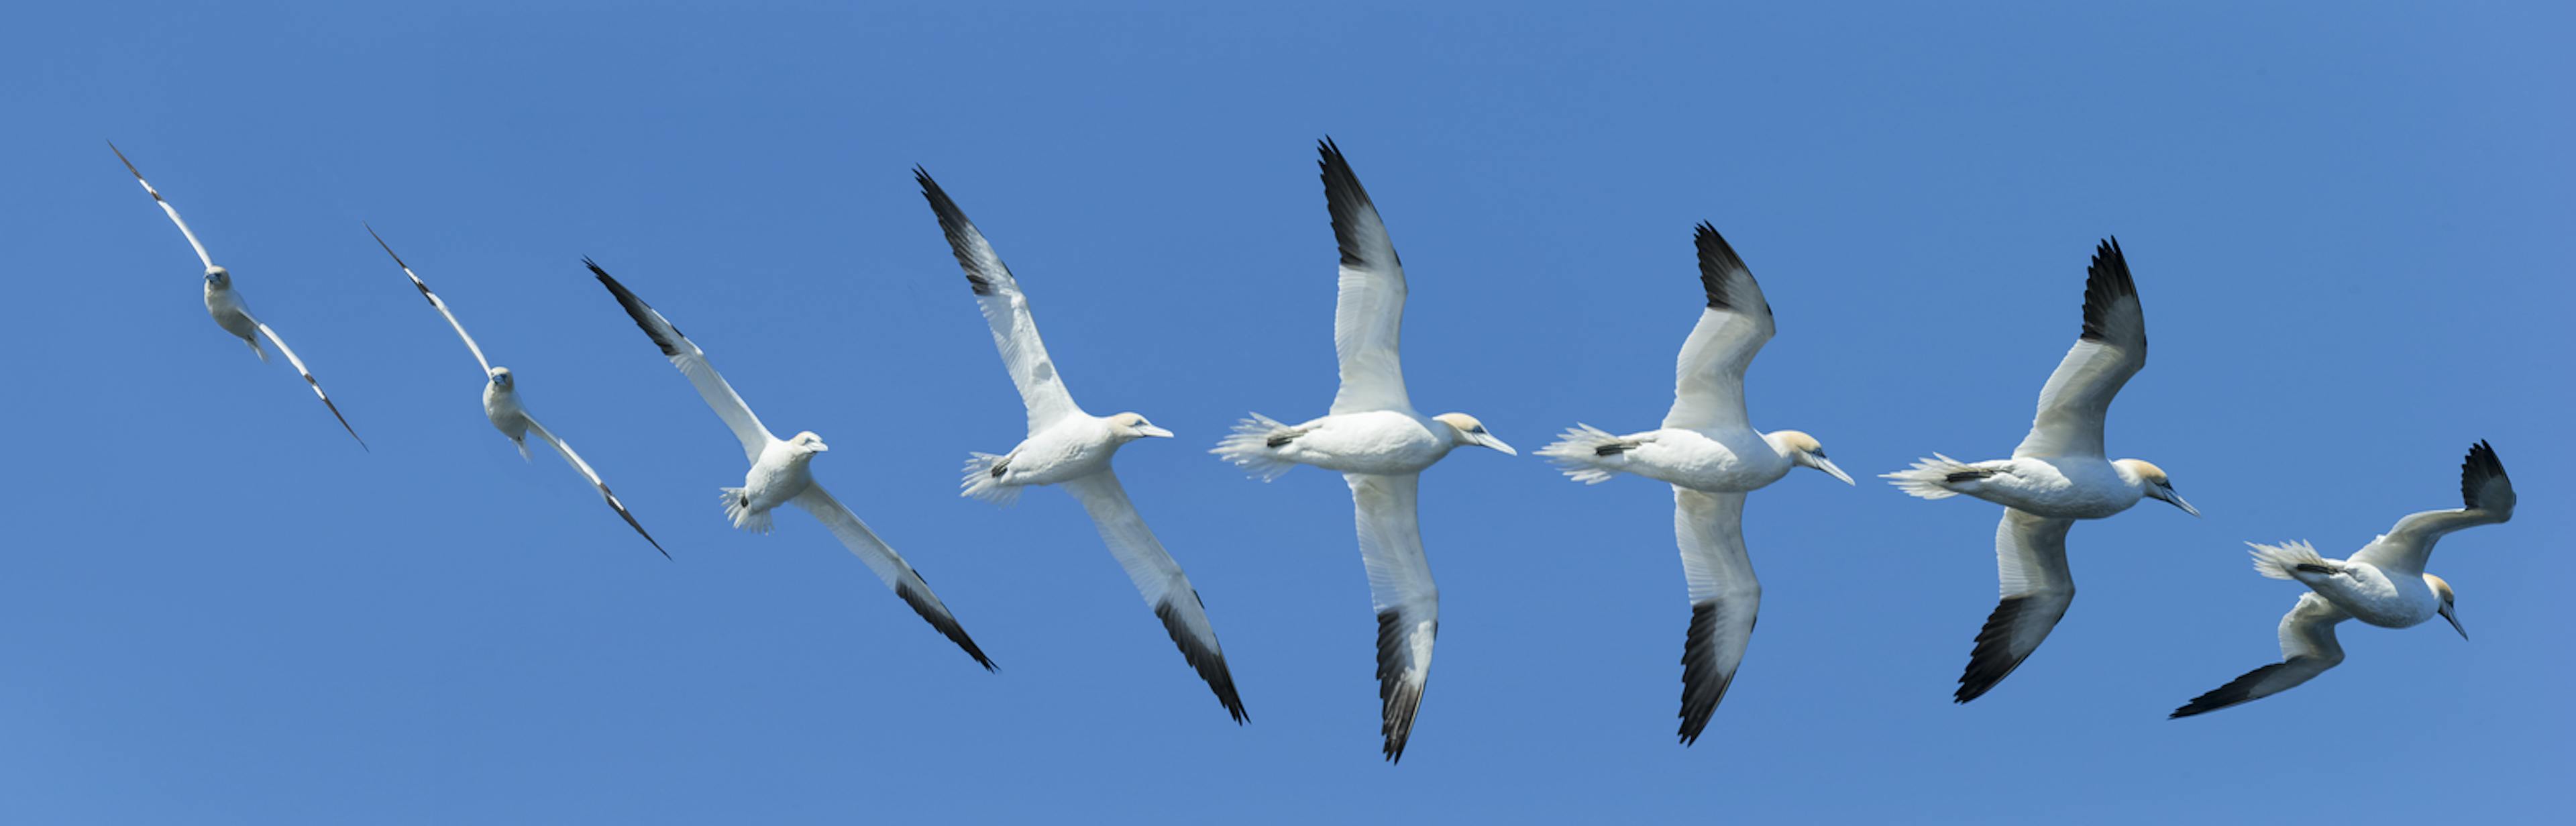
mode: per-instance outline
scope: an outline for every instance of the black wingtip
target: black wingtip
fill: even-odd
[[[582,262],[608,290],[634,322],[657,346],[666,357],[681,355],[677,342],[667,338],[657,330],[654,321],[658,314],[645,302],[625,287],[593,260],[585,255]],[[673,335],[686,336],[664,319],[663,324],[669,326]]]
[[[2470,448],[2463,462],[2461,485],[2464,508],[2475,509],[2481,507],[2480,492],[2491,479],[2509,478],[2495,451],[2484,439]]]
[[[2170,713],[2167,719],[2178,719],[2205,713],[2245,703],[2252,699],[2251,690],[2258,683],[2288,663],[2274,663],[2253,670],[2217,688],[2199,695]]]
[[[1681,722],[1678,734],[1680,744],[1688,747],[1696,743],[1731,684],[1733,674],[1716,674],[1714,650],[1718,604],[1713,600],[1694,602],[1682,660],[1684,666],[1682,703],[1679,715]]]
[[[955,258],[963,271],[973,293],[978,296],[992,295],[995,290],[993,279],[981,271],[973,250],[980,233],[953,200],[921,166],[915,166],[916,182],[934,213]]]
[[[997,667],[984,653],[944,608],[911,587],[909,583],[900,583],[896,588],[897,595],[938,631],[967,653],[988,672],[996,671]]]
[[[2138,295],[2123,253],[2115,236],[2111,236],[2098,243],[2096,251],[2089,265],[2083,313],[2084,322],[2080,340],[2106,340],[2111,303],[2123,297],[2134,299]]]
[[[1156,605],[1154,612],[1184,656],[1185,660],[1208,685],[1237,724],[1246,724],[1248,717],[1221,651],[1202,645],[1190,630],[1172,598],[1168,596]],[[1199,599],[1193,590],[1192,599]]]
[[[1375,209],[1372,199],[1337,145],[1327,136],[1318,142],[1320,176],[1324,185],[1332,224],[1340,254],[1340,263],[1346,266],[1368,265],[1360,236],[1359,222],[1364,211],[1372,214]],[[1400,257],[1394,264],[1400,267]]]
[[[1378,676],[1381,681],[1383,756],[1391,764],[1399,763],[1409,741],[1409,737],[1427,681],[1419,686],[1409,683],[1404,677],[1409,659],[1405,637],[1405,624],[1398,610],[1390,609],[1378,612]],[[1431,633],[1436,634],[1436,624]]]
[[[2015,596],[2002,599],[1976,637],[1970,660],[1958,681],[1959,685],[1954,694],[1954,703],[1964,704],[1984,695],[2019,666],[2024,659],[2014,657],[2009,648],[2013,627],[2020,619],[2029,601],[2029,597]]]

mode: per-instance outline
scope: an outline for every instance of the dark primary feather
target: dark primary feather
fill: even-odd
[[[2029,654],[2015,656],[2011,649],[2015,627],[2035,605],[2031,596],[2012,596],[2002,599],[1976,637],[1970,661],[1959,679],[1959,686],[1954,695],[1954,703],[1965,703],[1982,696],[2017,668]]]
[[[1719,616],[1719,605],[1714,599],[1694,603],[1682,663],[1685,667],[1679,735],[1682,745],[1694,745],[1731,684],[1733,673],[1718,673],[1714,648]]]
[[[2171,712],[2168,719],[2175,719],[2209,712],[2250,701],[2253,688],[2271,675],[2287,666],[2288,661],[2263,666],[2238,677],[2223,685],[2196,697]]]
[[[679,356],[681,352],[676,341],[664,335],[662,328],[668,327],[670,336],[685,337],[675,326],[663,319],[647,304],[617,281],[591,259],[584,257],[583,262],[610,292],[634,321],[660,349],[665,356]]]
[[[1383,754],[1390,763],[1399,762],[1408,742],[1411,728],[1427,681],[1418,687],[1404,678],[1411,658],[1404,631],[1411,626],[1395,608],[1378,612],[1378,677],[1381,681]],[[1435,622],[1430,632],[1436,637],[1437,627]]]
[[[1750,280],[1749,269],[1737,254],[1711,224],[1703,222],[1696,227],[1695,236],[1701,280],[1706,294],[1706,306],[1711,309],[1737,310],[1737,299],[1729,294],[1729,273],[1742,272]],[[1761,309],[1768,316],[1772,312],[1766,300]]]
[[[2080,338],[2086,340],[2106,340],[2110,305],[2121,298],[2135,299],[2137,292],[2123,253],[2116,239],[2112,237],[2100,242],[2089,266],[2083,310],[2084,324]]]
[[[996,276],[1009,277],[1006,265],[1002,274],[983,272],[981,261],[971,250],[981,242],[980,233],[954,202],[923,168],[915,166],[916,180],[934,212],[955,257],[970,284],[973,293],[980,296],[994,293]],[[996,253],[993,259],[995,264],[1001,264]]]
[[[2474,509],[2481,508],[2479,494],[2487,483],[2493,479],[2506,478],[2506,473],[2497,455],[2486,441],[2482,440],[2470,449],[2463,463],[2461,486],[2465,508]]]
[[[1155,608],[1155,615],[1161,621],[1189,664],[1207,683],[1238,724],[1246,722],[1248,718],[1222,654],[1201,644],[1196,635],[1188,628],[1185,620],[1173,601],[1174,597],[1166,596]],[[1198,599],[1194,589],[1191,593],[1194,600]]]
[[[960,647],[988,671],[996,670],[996,666],[977,646],[943,606],[912,588],[908,582],[899,582],[896,588],[897,595],[941,633]]]
[[[1373,213],[1375,208],[1369,195],[1331,138],[1325,137],[1319,144],[1321,176],[1325,189],[1342,265],[1367,267],[1391,263],[1401,267],[1400,254],[1394,262],[1368,262],[1358,234],[1358,224],[1364,212]]]

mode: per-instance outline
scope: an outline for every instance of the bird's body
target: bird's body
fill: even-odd
[[[2012,672],[2043,642],[2071,604],[2075,590],[2066,556],[2065,540],[2075,521],[2104,518],[2125,511],[2143,498],[2160,499],[2197,516],[2197,511],[2176,494],[2165,471],[2141,459],[2107,459],[2103,432],[2112,398],[2146,364],[2147,344],[2142,307],[2122,250],[2114,238],[2099,244],[2088,270],[2081,335],[2043,386],[2031,429],[2009,459],[1964,462],[1937,454],[1904,470],[1881,475],[1907,494],[1930,500],[1965,495],[2004,505],[2007,509],[1996,531],[1996,558],[2002,598],[1979,633],[1953,699],[1962,704],[1983,695]]]
[[[2324,559],[2306,541],[2269,545],[2249,543],[2257,572],[2268,578],[2294,580],[2310,588],[2278,626],[2283,661],[2256,669],[2175,709],[2171,717],[2191,716],[2251,701],[2295,687],[2342,662],[2343,654],[2333,627],[2347,618],[2387,628],[2408,628],[2441,616],[2466,638],[2454,611],[2455,594],[2446,581],[2423,570],[2438,539],[2466,528],[2509,521],[2518,498],[2494,450],[2483,440],[2470,448],[2461,469],[2462,508],[2412,513],[2345,560]]]
[[[1402,268],[1378,211],[1338,148],[1328,139],[1319,143],[1319,166],[1340,255],[1334,333],[1341,383],[1328,415],[1291,426],[1254,413],[1210,452],[1267,481],[1301,464],[1342,472],[1354,498],[1358,538],[1378,620],[1377,673],[1380,683],[1382,752],[1389,761],[1401,760],[1424,691],[1438,626],[1438,595],[1420,539],[1417,506],[1419,474],[1460,445],[1479,445],[1509,454],[1515,451],[1463,412],[1424,416],[1413,409],[1403,380],[1399,349],[1401,318],[1407,290]]]
[[[971,453],[961,482],[962,494],[1006,505],[1028,486],[1059,485],[1081,502],[1102,539],[1185,658],[1239,725],[1248,719],[1204,603],[1190,579],[1145,522],[1112,470],[1112,458],[1122,445],[1141,438],[1169,438],[1172,434],[1131,411],[1102,418],[1085,412],[1074,401],[1045,347],[1021,285],[979,230],[926,171],[916,168],[916,177],[989,326],[997,351],[1021,396],[1027,417],[1026,437],[1007,454]]]
[[[232,288],[228,278],[222,279],[206,279],[204,286],[204,303],[211,318],[226,332],[240,339],[264,361],[268,358],[258,341],[258,325],[238,291]]]
[[[772,438],[745,473],[743,487],[719,489],[727,517],[735,528],[766,534],[773,529],[771,510],[789,503],[814,485],[810,466],[820,444],[819,438],[806,444]]]
[[[1761,591],[1740,530],[1746,493],[1779,481],[1797,466],[1811,467],[1849,484],[1852,479],[1827,459],[1821,443],[1799,430],[1758,431],[1749,424],[1742,383],[1753,358],[1777,330],[1771,309],[1746,265],[1712,225],[1703,223],[1694,232],[1705,306],[1677,358],[1674,401],[1659,429],[1620,436],[1580,423],[1541,451],[1575,481],[1596,485],[1625,472],[1664,482],[1674,488],[1674,527],[1692,611],[1686,636],[1679,738],[1692,745],[1704,729],[1740,666],[1758,615]]]

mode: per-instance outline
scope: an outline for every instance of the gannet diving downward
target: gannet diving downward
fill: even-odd
[[[1685,644],[1680,736],[1683,745],[1695,743],[1731,683],[1754,628],[1761,592],[1743,542],[1741,520],[1746,493],[1780,480],[1795,467],[1810,467],[1850,484],[1854,481],[1826,458],[1824,448],[1807,433],[1787,429],[1764,434],[1750,427],[1742,385],[1749,363],[1775,332],[1773,313],[1748,268],[1711,224],[1701,223],[1694,234],[1706,306],[1678,356],[1675,399],[1660,430],[1616,436],[1581,423],[1538,453],[1557,462],[1568,476],[1591,485],[1625,472],[1670,483],[1675,497],[1674,524],[1693,610]]]
[[[816,433],[807,430],[786,441],[777,438],[761,422],[734,389],[713,369],[704,352],[664,317],[587,258],[583,262],[741,442],[751,466],[741,488],[721,488],[723,510],[736,528],[765,534],[773,528],[771,509],[792,502],[814,516],[849,550],[858,557],[924,619],[989,671],[995,668],[919,574],[901,556],[810,476],[812,457],[829,449]]]
[[[1467,413],[1422,417],[1410,404],[1400,369],[1399,336],[1406,285],[1397,255],[1375,206],[1336,145],[1328,138],[1319,143],[1321,175],[1340,255],[1334,334],[1341,386],[1327,416],[1289,426],[1255,413],[1211,451],[1267,482],[1301,463],[1343,473],[1355,500],[1357,531],[1378,620],[1378,675],[1381,683],[1383,754],[1390,762],[1400,761],[1425,685],[1438,626],[1437,591],[1421,545],[1416,506],[1419,474],[1460,445],[1479,445],[1513,455],[1515,451]]]
[[[973,453],[965,468],[961,494],[1000,504],[1010,504],[1025,486],[1060,484],[1083,504],[1105,542],[1194,670],[1201,676],[1239,725],[1247,718],[1204,605],[1180,565],[1165,550],[1126,495],[1110,464],[1116,451],[1127,442],[1149,437],[1170,438],[1173,434],[1131,411],[1107,417],[1089,415],[1074,402],[1040,337],[1025,293],[988,241],[925,170],[915,168],[916,179],[968,281],[1011,378],[1021,394],[1027,414],[1027,437],[1005,455]]]
[[[2233,706],[2291,689],[2339,664],[2344,657],[2333,628],[2347,618],[2389,628],[2413,627],[2439,615],[2467,638],[2454,611],[2454,591],[2443,579],[2423,570],[2435,543],[2444,535],[2466,528],[2509,521],[2517,498],[2498,456],[2484,440],[2470,448],[2461,468],[2462,508],[2412,513],[2346,560],[2325,560],[2304,540],[2275,546],[2250,543],[2256,570],[2268,578],[2296,580],[2309,587],[2279,624],[2278,635],[2284,661],[2260,667],[2197,697],[2172,712],[2170,718],[2190,716]]]
[[[532,432],[553,448],[579,473],[596,488],[607,504],[628,524],[668,559],[670,555],[651,537],[593,469],[565,442],[539,423],[527,412],[516,391],[514,375],[507,367],[493,367],[451,311],[369,225],[368,231],[401,269],[422,296],[448,321],[483,368],[487,381],[482,396],[484,410],[490,423],[516,446],[524,460],[532,460],[524,438]]]
[[[2104,423],[2113,395],[2146,364],[2147,345],[2141,303],[2116,238],[2100,243],[2088,269],[2081,336],[2043,386],[2033,427],[2010,459],[1966,463],[1938,454],[1901,471],[1881,475],[1908,494],[1931,500],[1965,494],[2008,507],[1995,535],[2002,599],[1981,630],[1953,700],[1961,704],[1978,698],[2019,666],[2047,636],[2068,609],[2074,592],[2064,541],[2075,520],[2104,518],[2122,512],[2143,498],[2164,500],[2197,517],[2198,512],[2175,492],[2165,471],[2141,459],[2105,460]]]
[[[263,335],[278,348],[339,422],[367,450],[364,443],[320,386],[314,375],[270,326],[256,319],[234,287],[228,270],[213,263],[209,253],[171,204],[146,181],[135,166],[110,142],[111,149],[184,235],[205,267],[203,301],[211,317],[225,331],[243,340],[264,363],[268,358],[257,338]]]

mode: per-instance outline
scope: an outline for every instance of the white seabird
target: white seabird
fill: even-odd
[[[988,241],[924,169],[915,168],[916,179],[968,281],[1011,378],[1021,394],[1027,414],[1027,437],[1005,455],[973,453],[966,465],[961,494],[1007,505],[1027,486],[1059,484],[1076,497],[1090,515],[1104,541],[1194,670],[1202,677],[1238,724],[1248,719],[1203,603],[1183,570],[1146,525],[1114,473],[1111,460],[1121,445],[1140,438],[1173,436],[1133,411],[1106,417],[1089,415],[1074,402],[1040,337],[1025,293]]]
[[[2344,561],[2324,559],[2304,540],[2275,546],[2251,543],[2256,571],[2269,578],[2295,580],[2311,588],[2280,621],[2278,634],[2284,660],[2252,671],[2199,696],[2170,713],[2172,718],[2196,715],[2248,702],[2290,689],[2339,664],[2344,657],[2333,628],[2348,618],[2387,628],[2410,628],[2439,615],[2466,639],[2454,608],[2454,592],[2447,582],[2423,569],[2437,540],[2461,529],[2509,521],[2517,498],[2495,451],[2483,440],[2470,448],[2461,468],[2462,508],[2412,513]]]
[[[665,318],[588,258],[586,265],[741,442],[751,466],[742,487],[719,489],[725,513],[736,528],[764,534],[773,528],[772,509],[791,502],[813,515],[849,550],[858,557],[925,620],[989,671],[995,668],[919,574],[901,556],[812,478],[809,465],[814,456],[829,449],[816,433],[807,430],[786,441],[773,435],[708,361],[704,352]]]
[[[368,225],[368,230],[421,294],[451,325],[482,367],[487,380],[482,397],[484,410],[490,423],[516,446],[524,460],[532,460],[524,438],[532,432],[555,450],[579,473],[594,486],[607,504],[628,524],[668,559],[669,554],[654,540],[591,467],[568,444],[538,422],[528,413],[516,392],[514,374],[508,368],[493,366],[448,307]]]
[[[1743,657],[1758,613],[1761,590],[1742,540],[1741,519],[1746,494],[1782,479],[1795,467],[1810,467],[1849,484],[1854,480],[1828,460],[1819,441],[1799,430],[1757,431],[1749,425],[1742,385],[1749,363],[1775,332],[1775,320],[1757,282],[1732,248],[1710,224],[1701,223],[1694,234],[1706,308],[1678,354],[1675,400],[1660,429],[1619,436],[1582,424],[1537,453],[1558,463],[1569,477],[1591,485],[1627,472],[1671,484],[1675,500],[1675,528],[1693,611],[1685,644],[1680,740],[1686,746],[1696,741],[1725,693]]]
[[[1399,357],[1399,334],[1406,287],[1400,262],[1376,208],[1336,145],[1328,138],[1319,143],[1321,176],[1341,258],[1334,332],[1341,386],[1327,416],[1290,426],[1255,413],[1211,451],[1267,482],[1301,463],[1343,473],[1354,495],[1357,529],[1378,621],[1378,674],[1381,682],[1383,753],[1390,762],[1400,761],[1426,682],[1438,624],[1437,593],[1420,540],[1416,503],[1419,474],[1459,445],[1474,445],[1516,453],[1464,412],[1425,417],[1413,410],[1404,386]]]
[[[257,339],[263,335],[275,345],[347,431],[367,450],[364,440],[358,436],[303,362],[270,326],[256,319],[234,287],[228,269],[214,264],[207,250],[175,209],[140,173],[138,169],[110,142],[111,149],[184,235],[204,266],[204,303],[211,317],[225,331],[243,340],[264,363],[268,357]]]
[[[2166,501],[2195,516],[2199,513],[2176,493],[2165,471],[2139,459],[2105,460],[2104,424],[2113,395],[2146,364],[2147,344],[2141,304],[2117,239],[2101,242],[2088,269],[2081,336],[2043,386],[2033,427],[2010,459],[1967,463],[1938,454],[1902,471],[1880,474],[1908,494],[1930,500],[1965,494],[2008,507],[1995,535],[2002,599],[1981,630],[1953,700],[1962,704],[1983,695],[2022,663],[2047,636],[2069,607],[2075,590],[2065,553],[2065,539],[2075,520],[2104,518],[2122,512],[2144,497]]]

